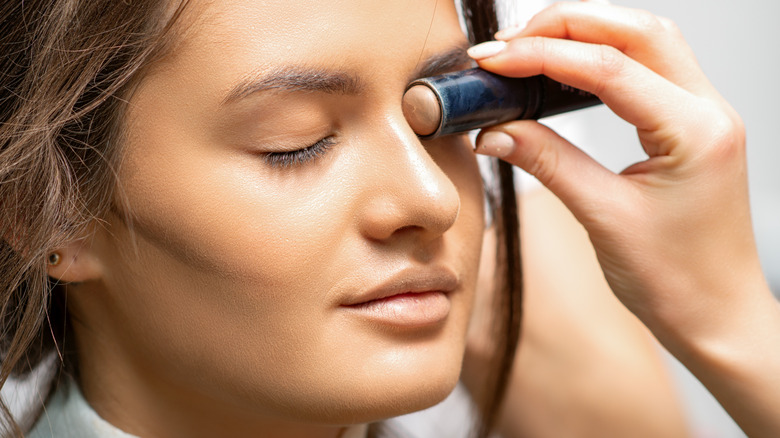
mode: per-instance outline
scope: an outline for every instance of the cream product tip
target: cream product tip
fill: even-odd
[[[424,85],[415,85],[408,88],[403,97],[402,107],[404,115],[406,119],[415,133],[421,136],[427,136],[433,134],[438,130],[441,119],[441,106],[434,91],[430,88]]]

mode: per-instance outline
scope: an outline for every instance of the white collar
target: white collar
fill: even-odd
[[[68,379],[60,384],[50,401],[46,404],[43,412],[32,430],[26,437],[31,438],[50,438],[54,437],[71,438],[138,438],[121,430],[102,419],[86,401],[80,391],[77,384]]]
[[[25,437],[30,438],[140,438],[127,433],[112,425],[100,417],[84,398],[77,384],[69,379],[61,383],[32,430]],[[362,424],[347,428],[340,438],[366,438],[368,427]]]

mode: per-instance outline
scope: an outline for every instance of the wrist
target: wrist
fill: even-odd
[[[743,269],[739,275],[735,274],[723,276],[711,275],[706,283],[697,284],[684,293],[691,298],[688,302],[680,300],[673,304],[674,308],[666,309],[665,319],[659,324],[661,331],[659,339],[670,351],[699,358],[712,357],[724,357],[735,351],[747,353],[780,335],[780,307],[768,286],[758,264],[752,269]]]
[[[780,306],[764,282],[751,288],[742,288],[745,296],[741,303],[735,303],[728,309],[720,309],[721,317],[706,329],[698,327],[690,332],[669,330],[661,341],[707,388],[749,436],[776,436],[780,431],[780,419],[776,418],[773,409],[780,404],[780,378],[776,377],[776,370],[780,369]]]

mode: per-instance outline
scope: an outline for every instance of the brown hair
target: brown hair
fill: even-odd
[[[494,159],[494,171],[497,181],[497,186],[488,199],[492,200],[492,211],[495,223],[494,227],[498,244],[496,248],[496,278],[500,279],[495,286],[493,307],[498,322],[494,327],[493,355],[491,365],[485,378],[486,393],[485,400],[481,400],[481,413],[484,419],[477,436],[487,436],[490,428],[496,421],[511,372],[519,340],[523,307],[522,302],[523,283],[518,208],[515,186],[513,166],[506,162]],[[499,30],[496,0],[461,0],[461,6],[470,44],[476,44],[492,40],[495,33]]]
[[[0,388],[10,376],[25,376],[55,351],[60,353],[59,369],[75,369],[75,363],[66,350],[63,356],[67,317],[64,293],[52,293],[59,288],[46,275],[47,254],[71,240],[88,237],[90,225],[100,222],[112,206],[121,141],[120,125],[126,99],[145,68],[162,55],[173,38],[171,30],[184,5],[173,10],[158,0],[99,1],[95,0],[25,0],[0,3],[0,361]],[[483,406],[483,426],[479,436],[487,436],[503,391],[517,339],[517,310],[512,302],[519,298],[518,255],[514,194],[503,191],[502,202],[494,204],[506,213],[495,216],[505,243],[498,248],[501,273],[506,280],[497,287],[510,304],[500,313],[496,324],[502,340],[495,359],[497,373],[487,373],[490,396]],[[0,400],[0,429],[13,436],[22,436],[41,410],[36,409],[18,423]],[[57,379],[54,373],[48,393]]]
[[[102,217],[111,206],[119,139],[118,127],[126,93],[141,69],[161,52],[169,26],[159,18],[170,15],[161,1],[147,0],[104,2],[89,0],[28,0],[3,2],[0,8],[0,196],[0,338],[0,385],[4,384],[10,375],[24,376],[64,341],[65,301],[51,299],[54,287],[46,276],[46,255],[66,242],[86,235],[88,225]],[[0,404],[3,426],[14,435],[21,435],[21,428],[11,417],[6,404]]]

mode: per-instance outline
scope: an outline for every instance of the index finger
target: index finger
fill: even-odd
[[[499,32],[496,37],[503,40],[510,40],[518,37],[537,36],[561,39],[569,39],[588,43],[610,45],[669,80],[697,94],[710,93],[714,91],[696,62],[692,51],[673,22],[665,18],[656,16],[646,11],[592,2],[563,2],[544,10],[532,18],[524,29]]]

